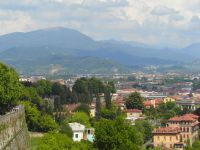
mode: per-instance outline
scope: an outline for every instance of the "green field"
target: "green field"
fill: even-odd
[[[36,150],[39,143],[41,139],[41,137],[31,137],[31,150]]]

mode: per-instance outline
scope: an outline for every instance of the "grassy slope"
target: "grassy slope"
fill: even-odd
[[[31,137],[31,150],[36,150],[39,143],[42,137]]]

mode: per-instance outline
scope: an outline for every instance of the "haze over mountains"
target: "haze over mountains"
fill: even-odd
[[[200,44],[194,44],[182,49],[161,49],[143,44],[144,43],[117,41],[96,41],[78,31],[66,28],[48,28],[25,33],[18,32],[0,36],[0,60],[13,66],[21,73],[35,73],[39,74],[44,73],[54,73],[58,72],[75,73],[107,73],[126,72],[136,67],[139,67],[151,65],[161,66],[168,65],[178,65],[189,64],[200,59]]]

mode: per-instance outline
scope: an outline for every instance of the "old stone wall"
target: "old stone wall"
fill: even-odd
[[[15,108],[9,113],[0,117],[0,150],[29,150],[30,148],[30,139],[27,127],[26,125],[24,107],[21,105],[20,105]]]

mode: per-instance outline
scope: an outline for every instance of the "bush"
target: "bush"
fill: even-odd
[[[16,105],[17,100],[19,100],[21,93],[21,87],[22,87],[19,81],[18,75],[15,71],[15,70],[1,63],[0,64],[0,114],[4,114],[11,109]]]
[[[40,131],[45,132],[56,130],[58,129],[58,126],[55,122],[51,117],[52,116],[50,116],[46,114],[47,115],[43,115],[40,117],[39,124]]]

